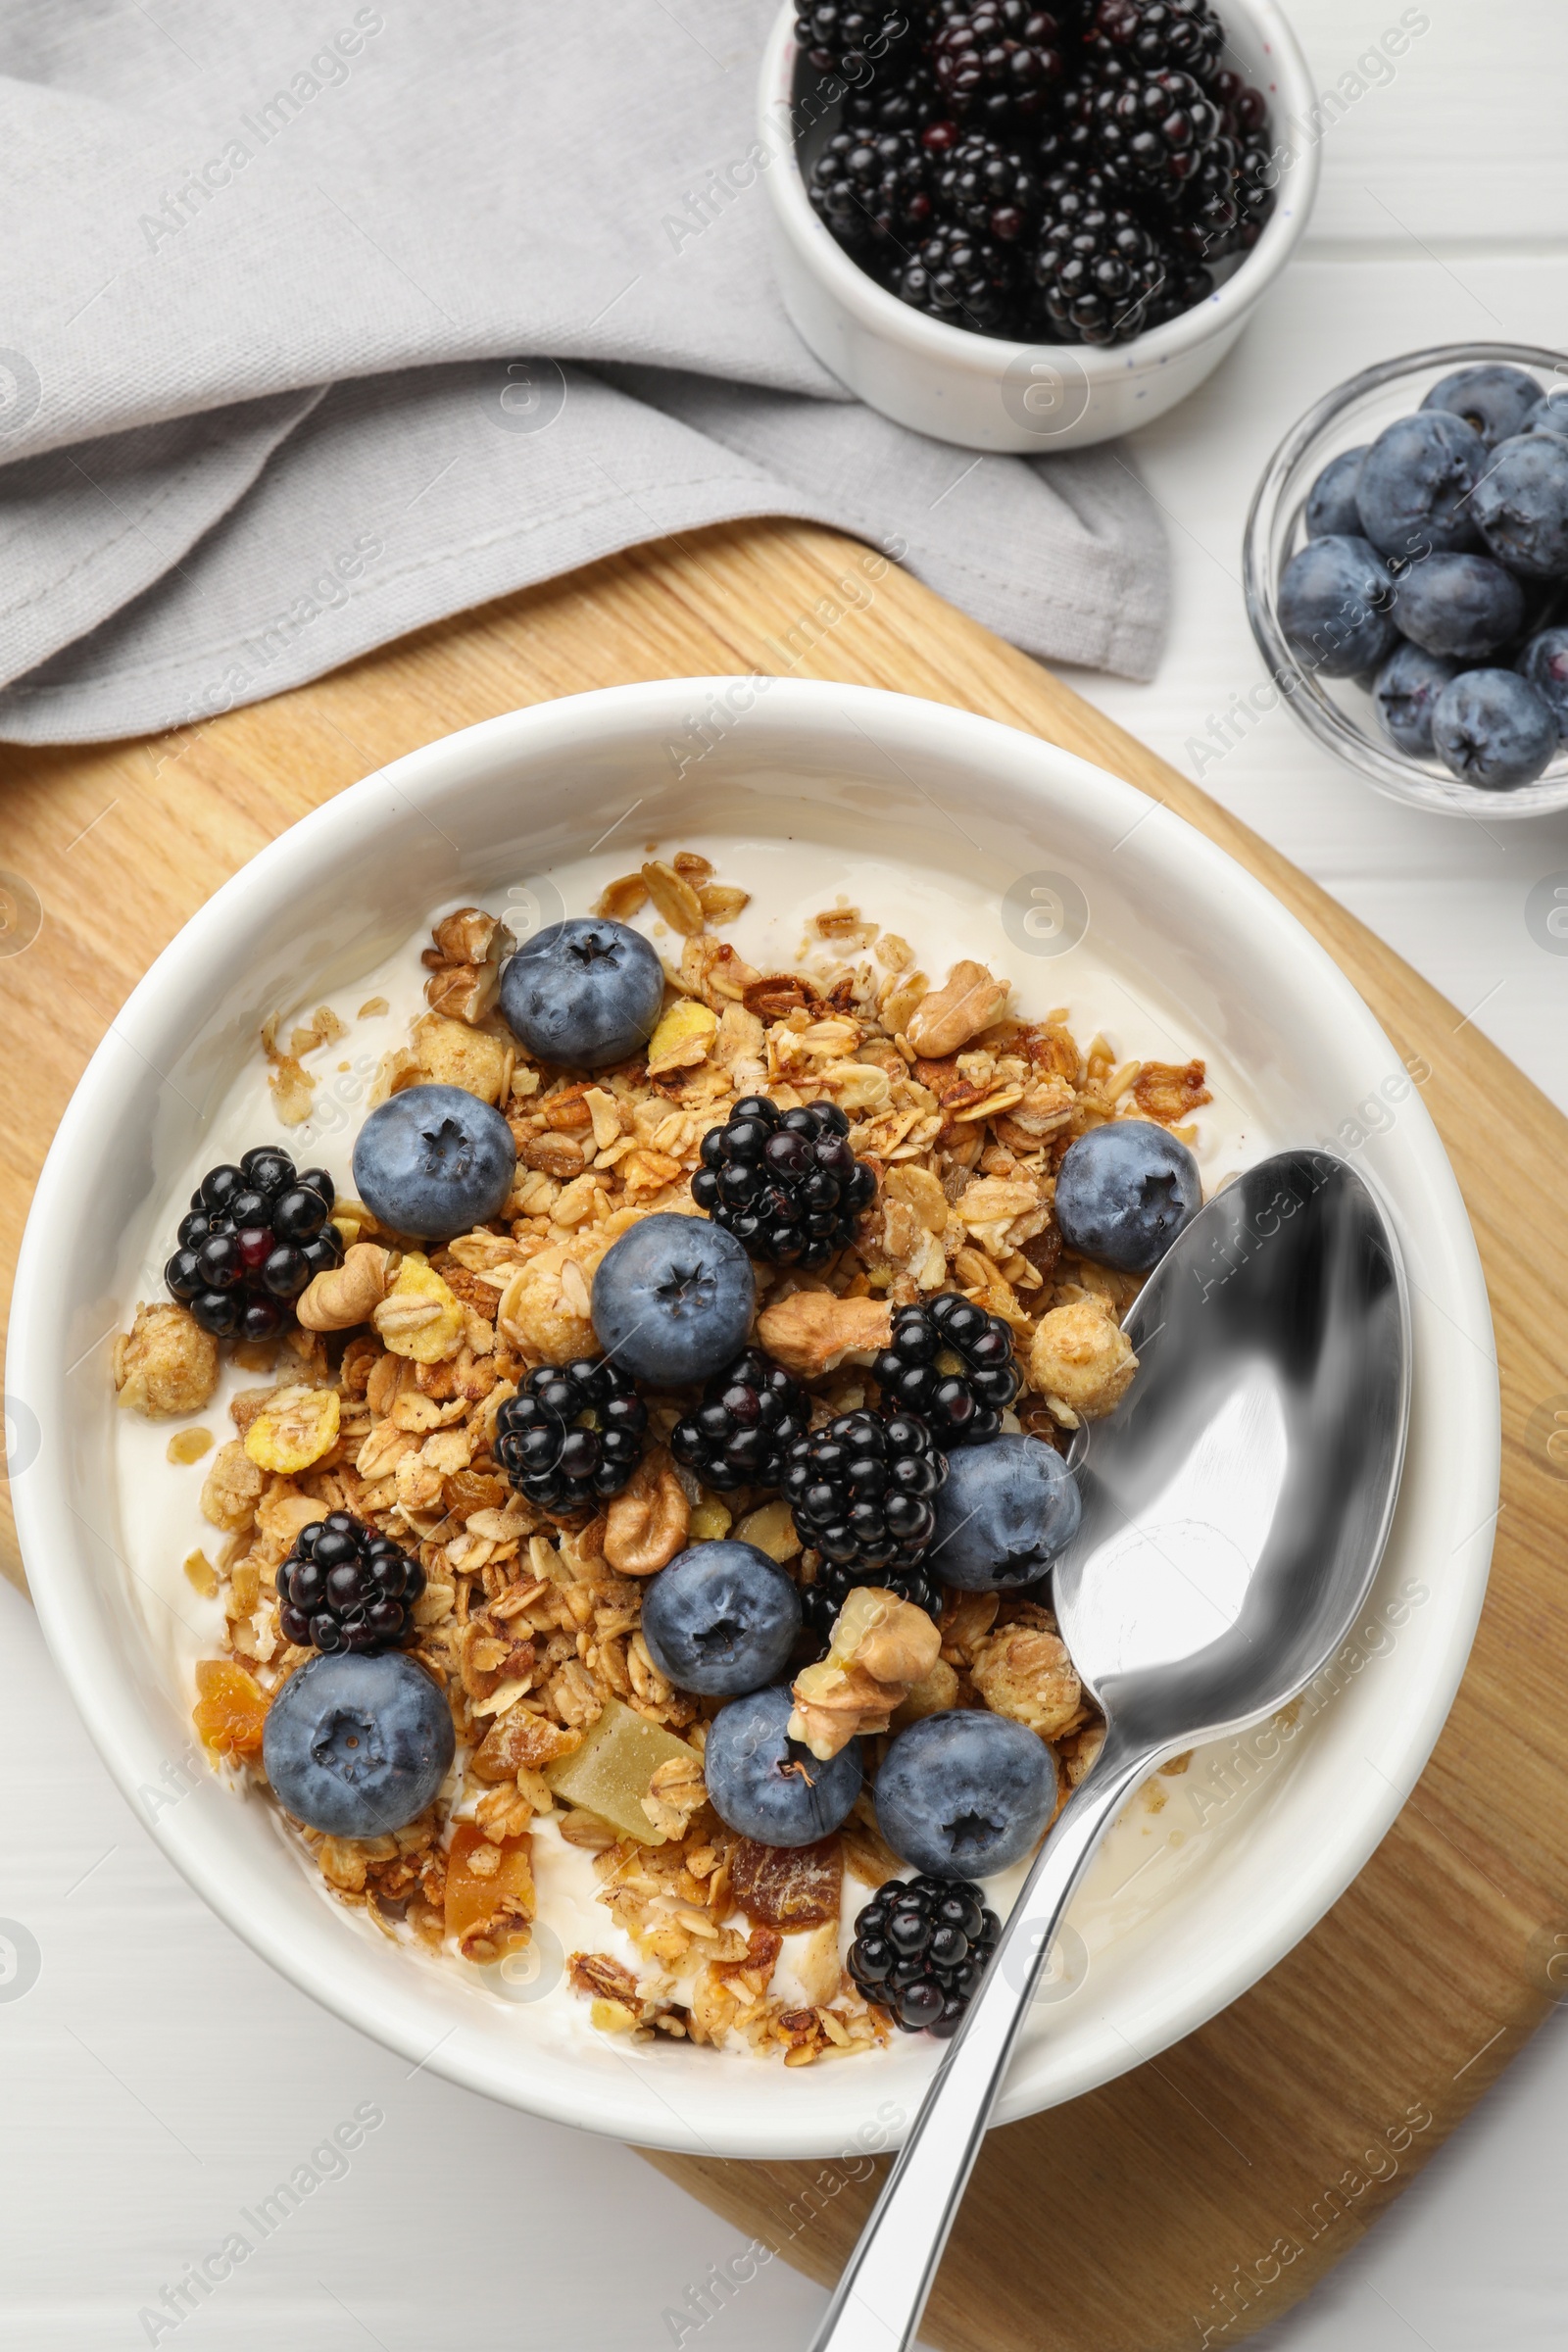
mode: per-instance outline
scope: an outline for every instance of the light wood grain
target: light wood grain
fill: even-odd
[[[992,2135],[925,2325],[931,2340],[956,2352],[1136,2352],[1235,2339],[1296,2299],[1401,2187],[1545,2013],[1553,1934],[1567,1928],[1568,1611],[1558,1571],[1568,1528],[1568,1488],[1524,1442],[1530,1413],[1555,1392],[1568,1284],[1568,1238],[1540,1208],[1558,1194],[1568,1124],[1458,1013],[1338,905],[1194,786],[1048,675],[896,573],[817,642],[799,672],[899,688],[972,709],[1066,745],[1142,786],[1243,859],[1322,938],[1405,1052],[1431,1064],[1425,1096],[1448,1147],[1476,1227],[1492,1296],[1502,1372],[1505,1492],[1491,1593],[1461,1694],[1427,1774],[1378,1854],[1318,1930],[1251,1992],[1196,2035],[1098,2093]],[[844,569],[844,544],[807,528],[760,523],[645,550],[423,633],[307,689],[158,744],[0,753],[4,864],[30,880],[44,906],[43,929],[26,953],[0,961],[0,1279],[8,1286],[25,1207],[49,1136],[87,1057],[141,970],[214,887],[285,825],[371,767],[455,727],[545,697],[625,679],[759,667]],[[658,2156],[660,2167],[821,2279],[836,2273],[872,2193],[838,2167],[713,2164]],[[1382,2181],[1367,2181],[1364,2154],[1411,2114],[1427,2118]],[[0,1564],[21,1580],[8,1517],[0,1531]]]

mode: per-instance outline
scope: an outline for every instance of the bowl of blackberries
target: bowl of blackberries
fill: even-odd
[[[1531,347],[1492,344],[1433,348],[1371,368],[1322,399],[1283,441],[1261,482],[1246,528],[1245,580],[1250,619],[1277,690],[1307,730],[1380,790],[1419,808],[1487,818],[1541,815],[1568,807],[1568,356]]]
[[[1287,260],[1305,223],[1317,180],[1316,145],[1298,129],[1313,99],[1303,59],[1274,0],[899,0],[900,5],[793,0],[782,12],[762,73],[761,168],[774,204],[778,281],[792,319],[818,359],[866,403],[912,428],[965,447],[1022,452],[1089,444],[1150,420],[1187,395],[1216,365]]]

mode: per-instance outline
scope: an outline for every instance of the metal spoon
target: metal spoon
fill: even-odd
[[[1121,1406],[1091,1430],[1081,1449],[1082,1526],[1054,1568],[1054,1607],[1079,1676],[1106,1713],[1105,1747],[1049,1834],[1004,1931],[994,1963],[935,2077],[814,2340],[813,2352],[890,2352],[912,2338],[1054,1935],[1090,1856],[1140,1782],[1165,1758],[1275,1713],[1310,1681],[1346,1638],[1380,1560],[1396,1497],[1409,1409],[1409,1316],[1399,1248],[1376,1200],[1352,1167],[1326,1152],[1290,1152],[1248,1171],[1200,1211],[1155,1269],[1124,1321],[1141,1368]]]

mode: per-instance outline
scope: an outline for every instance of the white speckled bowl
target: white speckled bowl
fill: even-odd
[[[816,358],[858,397],[895,420],[942,441],[980,451],[1038,455],[1102,442],[1151,421],[1178,404],[1211,373],[1281,272],[1303,233],[1317,190],[1318,141],[1310,132],[1317,96],[1296,35],[1277,0],[1223,0],[1227,63],[1262,91],[1269,102],[1272,145],[1283,148],[1276,205],[1256,245],[1199,307],[1114,349],[1034,344],[971,333],[916,312],[862,271],[827,231],[808,202],[791,114],[800,96],[792,0],[785,0],[764,58],[760,86],[760,151],[769,159],[764,176],[774,210],[774,267],[790,318]],[[808,160],[832,122],[824,121],[804,135]]]
[[[171,1762],[189,1754],[191,1689],[169,1635],[170,1604],[123,1565],[136,1495],[119,1491],[108,1339],[134,1306],[137,1271],[167,1234],[173,1176],[200,1148],[205,1121],[254,1055],[259,1021],[357,980],[455,896],[487,895],[579,856],[636,804],[638,839],[728,838],[723,873],[741,880],[785,842],[808,853],[826,902],[853,861],[867,896],[960,907],[969,939],[1024,989],[1028,1010],[1084,1000],[1094,969],[1131,1038],[1151,1021],[1205,1052],[1250,1135],[1350,1150],[1380,1184],[1399,1228],[1412,1290],[1416,1377],[1408,1460],[1395,1531],[1362,1627],[1288,1736],[1271,1729],[1200,1755],[1135,1835],[1150,1851],[1136,1883],[1091,1882],[1070,1915],[1066,1957],[1025,2032],[1000,2114],[1009,2119],[1095,2087],[1193,2030],[1271,1967],[1342,1892],[1387,1831],[1429,1754],[1462,1672],[1486,1583],[1498,1476],[1497,1401],[1489,1312],[1474,1243],[1451,1171],[1410,1075],[1347,981],[1277,901],[1198,833],[1110,775],[1029,736],[942,706],[837,684],[721,679],[626,685],[503,715],[416,751],[333,800],[270,846],[219,892],[162,955],[118,1016],[74,1096],[36,1192],[16,1285],[6,1386],[42,1434],[12,1479],[23,1551],[46,1636],[107,1764],[169,1856],[237,1932],[301,1986],[356,2026],[459,2082],[554,2119],[647,2143],[735,2157],[800,2157],[896,2141],[938,2054],[922,2036],[868,2058],[794,2072],[677,2044],[638,2049],[587,2030],[580,2005],[511,2004],[460,1967],[403,1954],[320,1894],[264,1801],[242,1801],[199,1769],[192,1792]],[[1038,918],[1064,879],[1087,903],[1085,940]]]

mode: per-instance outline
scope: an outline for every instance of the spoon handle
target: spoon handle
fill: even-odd
[[[899,2352],[914,2335],[1023,2020],[1063,1910],[1095,1847],[1152,1759],[1146,1750],[1114,1752],[1108,1746],[1065,1807],[1039,1854],[1003,1933],[994,1960],[958,2033],[949,2046],[830,2304],[811,2352]]]

